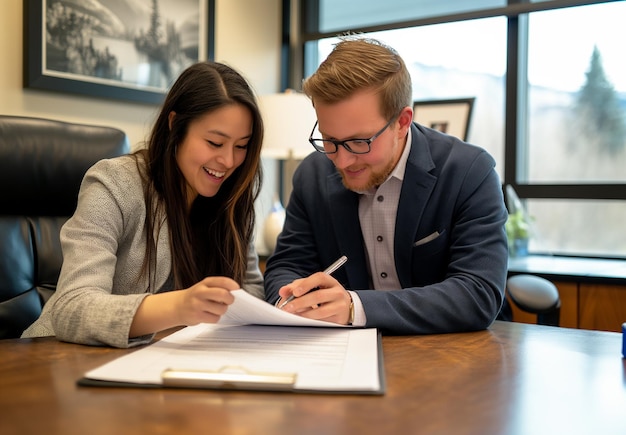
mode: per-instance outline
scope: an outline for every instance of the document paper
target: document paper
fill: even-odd
[[[216,372],[241,369],[251,372],[266,373],[296,373],[296,379],[293,390],[366,393],[381,394],[383,389],[381,375],[382,357],[379,353],[378,334],[376,329],[356,329],[203,324],[180,330],[148,346],[116,359],[85,374],[86,379],[135,384],[162,385],[162,373],[168,369]]]
[[[229,306],[225,315],[223,315],[218,323],[224,325],[241,325],[246,324],[269,325],[298,326],[341,327],[350,327],[348,326],[319,320],[309,319],[287,312],[276,307],[269,303],[255,297],[245,291],[240,289],[231,292],[235,298],[234,303]]]

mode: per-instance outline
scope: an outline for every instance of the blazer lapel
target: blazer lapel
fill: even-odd
[[[435,166],[425,137],[413,123],[411,132],[412,142],[400,196],[396,220],[394,247],[395,262],[398,276],[403,287],[411,287],[411,261],[412,247],[423,212],[437,180],[430,172]]]

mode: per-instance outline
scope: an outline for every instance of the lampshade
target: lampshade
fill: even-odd
[[[306,95],[293,91],[288,91],[284,93],[261,95],[258,100],[265,128],[264,139],[262,147],[262,157],[281,159],[302,159],[315,150],[307,140],[316,120],[316,115],[310,100]]]

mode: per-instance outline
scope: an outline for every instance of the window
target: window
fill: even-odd
[[[518,0],[489,0],[470,2],[463,0],[387,0],[363,0],[356,9],[349,0],[303,0],[303,27],[299,37],[303,44],[303,76],[311,74],[330,51],[337,35],[349,31],[380,39],[398,50],[408,65],[414,81],[414,100],[476,97],[468,141],[483,147],[495,157],[503,183],[512,184],[534,219],[535,235],[530,244],[530,252],[571,255],[626,258],[626,235],[622,223],[626,215],[626,129],[626,67],[621,46],[626,37],[626,27],[621,22],[626,15],[626,1]]]
[[[595,257],[626,257],[626,233],[623,229],[623,223],[626,216],[626,205],[624,201],[610,200],[533,199],[528,199],[526,203],[528,214],[534,219],[531,226],[532,232],[529,244],[529,251],[544,254],[573,254]]]
[[[528,169],[519,175],[518,180],[536,183],[571,183],[626,182],[626,65],[624,54],[626,2],[585,6],[529,14],[528,39],[528,140],[524,166]]]

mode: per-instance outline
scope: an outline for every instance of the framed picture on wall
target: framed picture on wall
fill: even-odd
[[[214,59],[214,22],[215,0],[92,0],[83,2],[56,0],[24,0],[24,87],[153,104],[159,104],[172,83],[185,68],[195,62]]]
[[[432,128],[459,138],[466,141],[475,97],[467,98],[442,100],[414,101],[414,112],[413,119],[418,123],[427,127]]]

